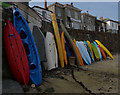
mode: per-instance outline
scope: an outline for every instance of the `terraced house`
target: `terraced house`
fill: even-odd
[[[57,19],[62,20],[64,24],[67,28],[80,29],[81,29],[81,23],[82,25],[81,20],[81,11],[83,11],[73,6],[73,3],[69,4],[71,5],[67,4],[64,5],[57,2],[54,3],[48,6],[48,9],[52,11],[56,14],[57,18]]]
[[[96,24],[95,27],[96,32],[106,32],[106,27],[107,23],[103,21],[103,17],[98,18],[101,20],[99,20],[97,19],[95,23]]]
[[[115,21],[107,18],[103,20],[105,21],[104,22],[108,23],[107,24],[106,28],[108,29],[105,31],[113,33],[118,33],[118,21]]]
[[[81,14],[82,26],[81,25],[82,29],[82,30],[95,31],[96,23],[95,24],[97,17],[93,16],[88,13],[88,10],[87,13],[83,13]]]

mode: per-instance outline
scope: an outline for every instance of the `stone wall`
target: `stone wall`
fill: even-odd
[[[120,39],[120,34],[113,34],[105,32],[95,32],[82,30],[78,30],[72,29],[73,30],[69,30],[69,32],[72,38],[76,38],[75,39],[80,41],[81,39],[81,41],[88,40],[89,40],[87,34],[89,34],[92,38],[94,40],[98,39],[96,40],[98,40],[112,52],[116,52],[120,51],[120,47],[119,43]]]

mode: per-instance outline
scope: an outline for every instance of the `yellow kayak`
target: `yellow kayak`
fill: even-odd
[[[102,49],[113,59],[114,59],[114,58],[107,48],[99,41],[98,40],[94,40],[98,43],[96,44],[99,44]]]
[[[66,49],[65,49],[64,36],[64,32],[62,32],[61,37],[61,42],[63,53],[64,60],[66,65],[68,64],[67,57]]]
[[[51,13],[51,17],[54,30],[56,40],[58,49],[59,58],[61,66],[62,67],[64,67],[64,61],[62,48],[61,43],[59,31],[57,22],[56,17],[54,13]]]
[[[88,46],[91,52],[93,59],[95,60],[93,52],[91,45],[91,44],[87,39]]]
[[[73,41],[76,45],[76,39],[74,37]]]

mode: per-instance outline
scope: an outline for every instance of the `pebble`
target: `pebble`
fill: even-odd
[[[109,89],[112,89],[112,87],[109,87]]]
[[[62,71],[57,71],[56,74],[60,74],[61,72]]]
[[[48,88],[44,91],[47,92],[51,93],[55,91],[53,87],[49,88]]]
[[[71,74],[71,70],[67,70],[63,72],[65,73],[63,74],[67,75]]]
[[[31,87],[34,88],[35,88],[35,84],[31,84]]]
[[[88,75],[90,75],[89,73]]]
[[[103,89],[101,88],[98,89],[99,91]]]
[[[106,75],[103,77],[108,77]]]
[[[27,85],[23,85],[22,87],[24,91],[25,92],[29,91],[29,87]]]

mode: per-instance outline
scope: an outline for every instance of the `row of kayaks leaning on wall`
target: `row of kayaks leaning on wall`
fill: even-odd
[[[106,58],[104,51],[113,59],[113,57],[109,51],[97,40],[94,41],[90,43],[89,41],[78,41],[72,40],[69,34],[62,23],[62,21],[60,24],[63,31],[60,36],[55,14],[53,13],[51,14],[52,22],[54,30],[54,33],[48,32],[46,32],[46,36],[44,36],[39,27],[35,25],[28,25],[28,24],[18,9],[19,8],[14,8],[13,15],[13,24],[8,20],[5,21],[4,30],[4,42],[6,53],[11,70],[16,80],[21,84],[23,84],[28,85],[29,81],[36,85],[40,85],[42,81],[41,63],[43,63],[44,67],[46,70],[50,70],[58,67],[58,63],[60,63],[61,67],[64,67],[69,64],[68,59],[71,56],[75,56],[76,60],[76,64],[79,66],[84,66],[86,62],[86,64],[90,65],[91,63],[91,59],[94,63],[95,60],[102,60],[102,58]]]

